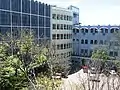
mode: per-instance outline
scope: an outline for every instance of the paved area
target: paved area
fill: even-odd
[[[63,79],[63,81],[62,90],[120,90],[120,78],[117,76],[112,75],[108,77],[107,77],[103,74],[99,74],[95,75],[94,73],[94,75],[88,74],[83,72],[83,70],[82,70],[78,71],[78,72],[71,75],[69,75],[67,79]],[[90,76],[94,76],[101,81],[98,82],[96,81],[90,81]]]

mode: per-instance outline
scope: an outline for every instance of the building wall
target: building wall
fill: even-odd
[[[73,13],[69,10],[57,7],[52,7],[52,12],[51,10],[52,14],[52,34],[51,32],[52,36],[52,44],[55,44],[56,46],[56,53],[60,60],[60,63],[64,65],[67,64],[69,64],[68,61],[69,60],[71,59],[72,47],[72,26],[73,24],[72,19]]]
[[[38,38],[50,38],[50,15],[51,11],[50,13],[51,6],[43,3],[32,0],[0,0],[0,33],[5,34],[6,32],[13,33],[17,31],[18,29],[18,31],[26,29],[28,29],[34,32],[35,37]]]
[[[73,36],[73,55],[74,55],[82,57],[90,57],[92,52],[94,49],[99,47],[103,48],[107,48],[109,50],[109,54],[114,57],[117,57],[119,53],[118,46],[117,48],[118,43],[119,42],[115,40],[115,37],[113,33],[118,31],[119,29],[120,31],[120,27],[118,26],[112,26],[110,25],[106,26],[102,25],[104,26],[97,25],[99,26],[93,26],[87,25],[89,26],[80,26],[74,27],[73,32],[74,33]],[[115,44],[113,45],[114,47],[114,49],[108,46],[111,44]]]

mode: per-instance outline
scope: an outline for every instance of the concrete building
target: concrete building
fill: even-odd
[[[82,57],[90,57],[92,55],[92,51],[97,48],[107,48],[108,52],[108,53],[111,57],[115,57],[117,58],[120,54],[119,48],[116,46],[118,46],[118,42],[115,37],[113,33],[115,32],[119,32],[117,31],[120,30],[120,26],[114,25],[110,26],[112,25],[99,25],[95,26],[97,25],[93,26],[95,25],[91,26],[91,25],[86,26],[82,26],[78,25],[80,26],[74,26],[73,33],[74,33],[73,36],[73,56],[75,56],[79,58]]]
[[[67,65],[70,63],[68,63],[71,58],[72,50],[72,45],[73,41],[71,40],[73,40],[72,35],[73,34],[72,30],[73,20],[72,22],[73,13],[72,11],[67,9],[54,6],[53,6],[51,11],[52,21],[51,19],[52,28],[51,32],[52,36],[52,44],[55,44],[56,48],[56,55],[57,55],[59,59],[58,63],[59,61],[59,64]]]
[[[38,39],[45,38],[50,39],[50,26],[51,18],[50,20],[51,15],[50,17],[51,11],[50,13],[51,7],[52,6],[43,3],[32,0],[0,0],[0,33],[5,34],[7,32],[11,33],[11,36],[17,35],[16,36],[18,35],[13,33],[18,33],[16,32],[22,30],[26,29],[30,30],[34,32],[34,36]]]

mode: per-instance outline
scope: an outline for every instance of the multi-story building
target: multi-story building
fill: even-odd
[[[72,34],[73,34],[72,30],[73,20],[72,22],[73,18],[72,20],[73,15],[72,11],[64,8],[60,8],[55,6],[53,6],[51,11],[52,17],[52,22],[51,20],[52,26],[52,32],[51,30],[52,38],[52,44],[55,44],[56,48],[56,55],[58,56],[59,60],[59,64],[62,64],[68,66],[66,65],[70,63],[67,62],[71,59],[72,49],[72,42],[73,44],[72,38]]]
[[[118,43],[117,38],[116,40],[114,32],[118,32],[119,29],[120,31],[120,26],[114,25],[110,26],[112,25],[105,25],[99,26],[101,25],[95,26],[89,26],[91,25],[86,26],[82,26],[78,25],[80,26],[75,26],[73,30],[73,56],[84,57],[90,57],[92,53],[93,50],[97,48],[101,48],[105,49],[105,48],[107,49],[110,56],[115,57],[119,56],[120,52],[119,53]]]
[[[43,3],[32,0],[0,0],[0,33],[5,34],[7,32],[11,33],[12,37],[14,35],[14,31],[15,32],[26,29],[31,30],[34,32],[36,38],[40,39],[41,38],[46,38],[50,39],[50,27],[51,23],[50,25],[51,17],[50,19],[51,15],[50,17],[51,11],[50,13],[51,9],[51,6]]]

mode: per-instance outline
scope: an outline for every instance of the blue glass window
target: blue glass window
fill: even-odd
[[[35,2],[32,0],[31,3],[31,13],[34,14],[38,14],[38,2],[36,0]]]
[[[10,23],[10,13],[9,12],[1,11],[0,12],[0,25],[10,25],[11,21]]]
[[[39,28],[39,38],[43,38],[44,36],[44,28]]]
[[[11,0],[11,6],[13,11],[19,11],[20,13],[21,9],[21,0]]]
[[[45,31],[46,29],[46,37],[50,37],[50,28],[46,28]]]
[[[21,24],[21,14],[17,13],[12,13],[12,24],[15,25],[20,26]]]
[[[39,26],[44,27],[44,17],[39,17]]]
[[[33,34],[35,38],[38,38],[38,28],[33,28],[31,29]]]
[[[30,26],[30,15],[22,14],[22,25],[25,26]]]
[[[43,4],[39,3],[39,15],[44,15],[44,2]]]
[[[38,26],[38,21],[37,16],[32,16],[31,14],[31,25],[34,26]]]
[[[45,23],[46,26],[44,27],[50,27],[50,18],[46,18],[46,25]]]
[[[0,9],[10,10],[10,0],[0,0]]]
[[[26,13],[30,13],[30,1],[28,0],[22,0],[22,12]]]
[[[0,32],[3,36],[4,35],[8,33],[10,34],[11,32],[11,28],[9,27],[0,27]]]

